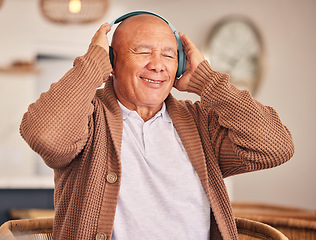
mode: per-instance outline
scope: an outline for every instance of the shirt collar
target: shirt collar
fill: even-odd
[[[129,116],[127,115],[131,112],[133,112],[127,108],[118,100],[117,100],[119,105],[122,112],[123,120],[124,120]]]
[[[166,122],[172,122],[172,121],[168,113],[165,102],[164,101],[162,107],[151,120],[152,121],[153,121],[159,117],[163,117],[161,118]],[[123,121],[127,119],[129,116],[129,114],[133,112],[137,114],[136,111],[131,110],[127,108],[118,100],[117,100],[122,112],[123,120]]]

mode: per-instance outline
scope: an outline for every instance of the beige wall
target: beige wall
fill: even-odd
[[[264,104],[272,106],[277,110],[282,120],[290,129],[293,135],[296,147],[296,151],[292,160],[284,165],[274,169],[233,177],[232,183],[233,187],[232,198],[237,201],[248,201],[267,202],[311,208],[316,209],[316,178],[314,172],[316,168],[314,149],[316,129],[314,120],[316,116],[314,90],[316,86],[314,75],[316,59],[316,29],[313,25],[316,21],[316,0],[268,0],[264,1],[244,0],[223,0],[219,1],[211,0],[169,0],[151,1],[147,0],[119,1],[113,1],[105,20],[110,21],[116,17],[128,11],[139,9],[153,10],[166,18],[179,30],[188,34],[198,47],[202,48],[211,27],[220,19],[231,14],[241,14],[251,19],[257,26],[262,35],[265,49],[264,75],[256,98]],[[84,26],[60,26],[49,23],[42,19],[38,9],[38,0],[5,0],[3,7],[0,11],[0,65],[5,65],[16,59],[31,59],[39,53],[65,55],[71,58],[84,53],[93,34],[100,23]],[[0,74],[1,92],[13,82],[8,83],[6,75]],[[0,151],[0,165],[5,166],[7,157]],[[1,128],[0,150],[4,151],[3,144],[5,137]],[[4,106],[5,99],[1,97],[1,112],[7,111],[8,107]],[[7,124],[6,120],[1,118],[1,126]],[[24,101],[22,105],[21,113],[26,110]],[[37,82],[38,76],[33,76],[33,81]],[[22,79],[21,75],[14,78]],[[18,103],[8,103],[14,106]],[[19,121],[15,115],[15,122]]]

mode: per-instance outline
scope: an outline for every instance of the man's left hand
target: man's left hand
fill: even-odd
[[[174,87],[180,91],[187,91],[188,85],[191,78],[198,65],[204,60],[205,60],[204,56],[202,55],[200,51],[195,45],[189,38],[188,36],[180,32],[179,35],[181,39],[183,47],[184,52],[186,56],[186,66],[185,71],[182,76],[178,79],[176,79],[174,83]]]

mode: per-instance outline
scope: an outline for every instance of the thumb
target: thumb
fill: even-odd
[[[179,78],[177,78],[175,79],[173,87],[175,87],[177,90],[182,91],[187,91],[190,79],[191,79],[192,74],[190,72],[186,71],[187,72],[184,72],[182,76]]]

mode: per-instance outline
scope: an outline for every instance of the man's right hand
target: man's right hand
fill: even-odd
[[[90,46],[93,45],[98,45],[102,47],[108,52],[109,52],[109,45],[108,41],[107,34],[111,29],[110,24],[106,22],[107,23],[102,24],[93,37],[91,41]]]

